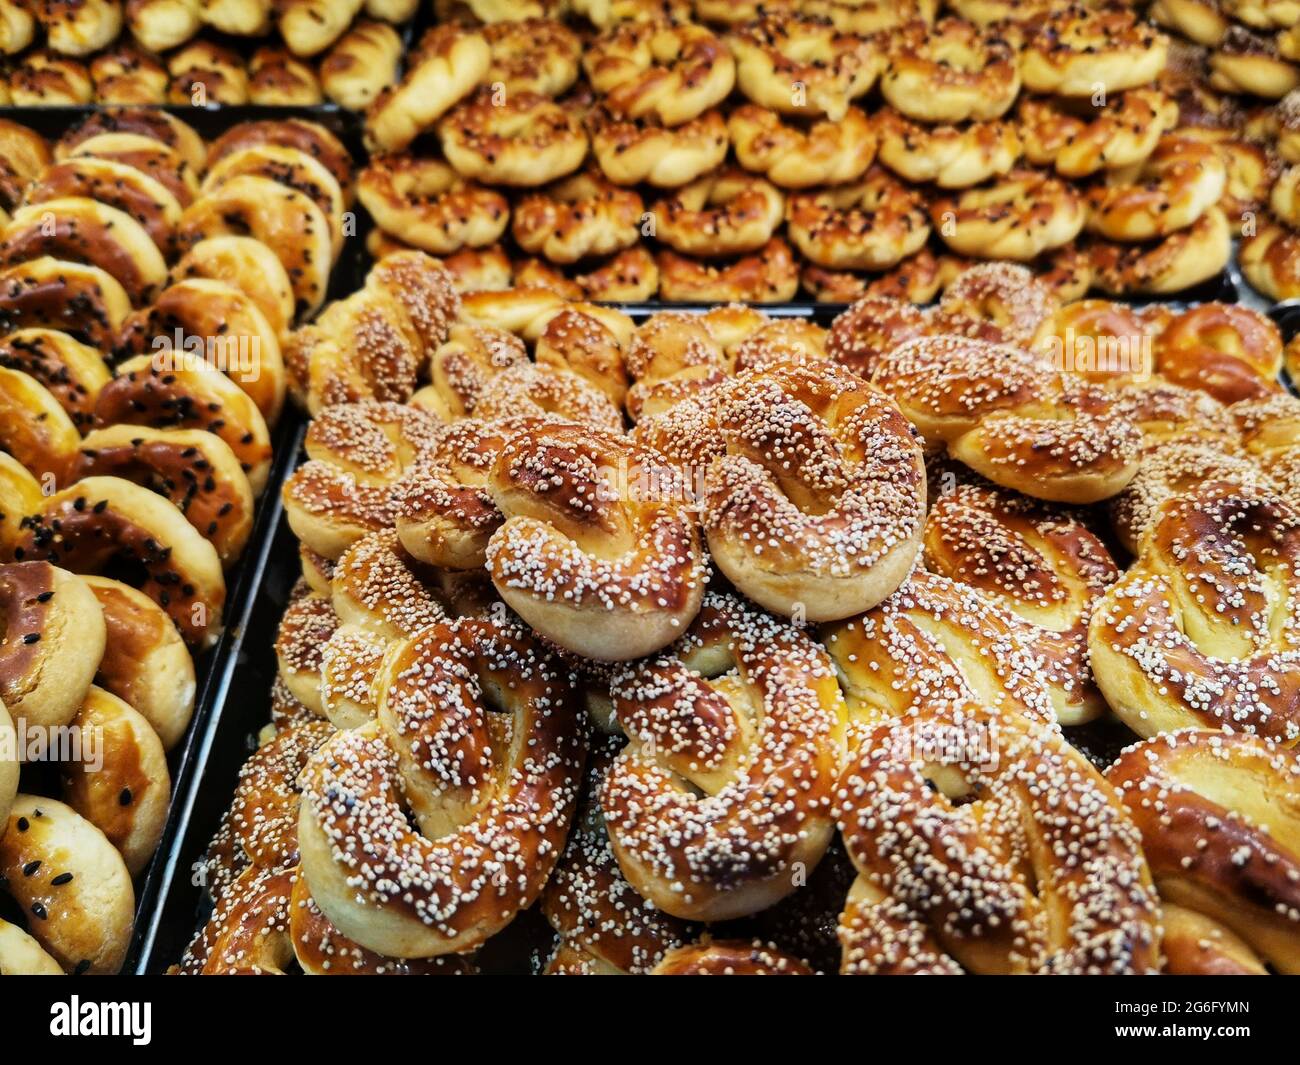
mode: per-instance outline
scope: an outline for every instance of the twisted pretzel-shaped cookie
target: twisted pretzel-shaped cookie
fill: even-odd
[[[299,834],[303,874],[321,910],[347,937],[372,950],[400,957],[426,957],[467,951],[500,929],[537,898],[557,859],[577,802],[585,747],[566,670],[519,629],[474,619],[433,626],[392,650],[386,661],[378,719],[357,730],[337,733],[312,758],[304,771]],[[420,827],[413,830],[406,817],[409,808]]]
[[[897,400],[904,413],[931,445],[944,445],[951,455],[996,483],[1038,498],[1075,503],[1097,502],[1122,490],[1137,472],[1140,434],[1109,393],[1075,381],[1038,356],[1016,347],[948,335],[915,339],[881,355],[871,380]]]
[[[309,460],[297,469],[286,482],[282,494],[290,526],[303,542],[326,558],[337,559],[349,545],[368,532],[391,526],[393,519],[391,488],[436,441],[439,422],[423,409],[401,405],[369,402],[328,407],[311,422],[304,442]]]
[[[889,37],[886,68],[881,78],[881,91],[887,101],[900,112],[924,122],[945,123],[997,119],[1011,107],[1020,89],[1020,76],[1014,48],[1006,39],[957,18],[945,18],[933,25],[918,20],[896,30]]]
[[[687,488],[656,452],[607,433],[570,423],[546,423],[512,436],[495,460],[487,483],[492,499],[506,519],[488,543],[487,568],[501,597],[542,635],[567,650],[595,659],[624,660],[650,653],[676,639],[699,610],[705,579],[705,558],[697,525],[687,510]]]
[[[746,372],[721,391],[712,414],[716,456],[704,473],[704,523],[713,559],[739,589],[767,608],[783,615],[799,610],[809,620],[839,619],[869,608],[896,589],[917,556],[924,510],[925,478],[919,447],[895,404],[846,371],[823,364]]]
[[[601,806],[615,854],[628,881],[662,910],[686,919],[715,920],[742,916],[766,908],[795,889],[793,873],[814,867],[830,840],[832,790],[843,754],[844,707],[826,654],[803,633],[733,597],[710,594],[690,631],[668,652],[615,674],[611,686],[616,716],[630,741],[611,766],[601,789]]]
[[[1102,691],[1115,713],[1142,737],[1186,727],[1214,727],[1255,733],[1291,746],[1300,736],[1300,515],[1270,491],[1212,481],[1168,503],[1143,538],[1137,563],[1109,590],[1094,612],[1089,632],[1089,653]]]
[[[850,33],[841,33],[830,20],[799,14],[764,14],[748,24],[735,27],[726,40],[736,59],[736,83],[752,102],[785,114],[812,116],[823,115],[835,123],[845,118],[852,100],[869,91],[881,66],[878,51],[869,39]]]
[[[1207,972],[1205,954],[1214,934],[1241,937],[1247,947],[1247,962],[1256,973],[1263,970],[1261,958],[1285,975],[1300,972],[1300,761],[1294,751],[1287,751],[1256,735],[1187,729],[1154,738],[1128,748],[1105,775],[1118,790],[1141,834],[1143,846],[1163,902],[1198,913],[1211,929],[1198,937],[1198,953],[1175,971]],[[1170,955],[1171,968],[1184,960]]]
[[[1111,240],[1142,241],[1166,236],[1191,225],[1220,200],[1226,184],[1226,170],[1222,160],[1212,147],[1197,141],[1180,138],[1176,134],[1163,137],[1146,160],[1130,168],[1108,173],[1105,183],[1089,191],[1089,231]]]
[[[1074,725],[1104,714],[1107,709],[1092,679],[1087,653],[1087,627],[1093,608],[1104,591],[1120,574],[1103,542],[1074,515],[1007,492],[972,483],[961,483],[937,496],[926,523],[923,563],[928,570],[961,581],[997,600],[1034,627],[1033,640],[1054,705],[1055,719],[1063,725]]]
[[[1138,834],[1123,804],[1088,760],[1051,727],[977,708],[959,722],[934,713],[911,723],[879,726],[858,748],[841,780],[839,814],[846,847],[860,875],[850,894],[840,925],[844,973],[1019,973],[1114,974],[1155,972],[1159,962],[1159,907]],[[971,751],[949,733],[987,739],[988,752]]]
[[[736,65],[725,44],[704,27],[687,22],[681,23],[640,20],[618,23],[597,37],[584,53],[583,64],[593,88],[604,97],[604,104],[613,112],[632,119],[653,118],[672,128],[697,118],[726,98],[735,83]]]

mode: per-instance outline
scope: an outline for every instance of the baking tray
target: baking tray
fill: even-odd
[[[152,877],[150,896],[142,902],[137,947],[130,961],[139,974],[160,974],[176,962],[210,912],[211,902],[193,874],[229,805],[242,765],[256,747],[257,732],[269,722],[270,691],[277,669],[274,646],[279,621],[301,572],[296,539],[284,519],[278,497],[279,486],[298,461],[286,459],[290,449],[277,453],[276,469],[267,492],[270,504],[255,535],[261,545],[243,612],[221,652],[224,660],[201,725],[195,731],[185,794],[178,794]],[[552,941],[549,928],[534,906],[483,947],[477,961],[484,972],[529,973]],[[1069,737],[1097,764],[1109,764],[1134,735],[1117,722],[1102,721],[1068,730]],[[803,317],[825,324],[844,309],[843,304],[794,302],[755,306],[773,317]],[[770,935],[781,931],[788,915],[780,906],[732,927],[738,935]],[[611,304],[638,321],[663,310],[703,313],[714,305],[653,303]],[[819,896],[832,896],[848,872],[836,856],[814,871]],[[1237,290],[1227,274],[1196,291],[1199,298],[1236,302]],[[791,927],[806,928],[806,914],[791,917]],[[1300,327],[1300,305],[1296,306],[1296,325]],[[1185,296],[1171,303],[1193,302]]]
[[[155,933],[160,898],[164,897],[175,873],[173,840],[189,820],[189,812],[201,783],[200,772],[206,748],[214,741],[209,719],[224,706],[252,610],[271,552],[274,531],[280,514],[279,487],[295,464],[306,424],[305,415],[288,404],[272,435],[273,460],[267,487],[258,503],[248,547],[227,575],[225,626],[216,644],[195,657],[196,693],[193,718],[181,743],[167,755],[173,790],[167,819],[157,852],[136,882],[136,923],[123,972],[132,971]],[[352,153],[361,156],[361,117],[332,105],[310,109],[253,106],[199,108],[170,105],[158,108],[180,116],[209,141],[242,121],[308,117],[332,130]],[[106,108],[89,105],[76,107],[0,108],[0,115],[36,131],[53,141],[79,122]],[[365,219],[361,220],[357,235],[346,242],[331,276],[329,299],[338,298],[360,287],[369,263],[365,250]],[[39,779],[39,785],[57,784],[57,780]]]

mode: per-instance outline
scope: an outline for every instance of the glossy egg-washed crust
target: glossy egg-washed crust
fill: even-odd
[[[1142,834],[1143,847],[1162,898],[1218,924],[1247,947],[1225,971],[1262,971],[1261,959],[1283,974],[1300,972],[1300,774],[1297,755],[1259,737],[1237,733],[1190,729],[1159,736],[1130,747],[1106,773]],[[1191,971],[1207,971],[1205,958],[1186,958]],[[1224,971],[1212,958],[1210,971]]]
[[[1097,771],[1056,729],[1018,716],[978,708],[959,722],[927,711],[906,724],[884,724],[867,735],[850,760],[838,789],[841,832],[860,878],[840,923],[843,973],[933,972],[1121,974],[1159,971],[1159,902],[1137,832],[1123,803]],[[953,743],[954,731],[971,744]]]
[[[1210,481],[1169,502],[1143,536],[1135,565],[1108,591],[1092,616],[1089,637],[1090,655],[1101,689],[1113,711],[1141,736],[1187,727],[1222,727],[1254,733],[1291,747],[1300,737],[1300,681],[1295,666],[1300,650],[1300,517],[1269,488]]]
[[[1034,645],[1042,657],[1044,673],[1050,682],[1057,720],[1070,725],[1104,714],[1107,708],[1093,681],[1087,654],[1087,629],[1092,610],[1105,589],[1119,577],[1119,570],[1102,541],[1077,515],[989,486],[959,482],[954,488],[941,490],[931,508],[925,528],[923,563],[927,569],[959,581],[997,599],[1035,627]]]
[[[18,560],[46,560],[71,570],[94,573],[119,563],[130,568],[143,591],[166,611],[189,644],[203,647],[214,641],[220,628],[226,590],[220,562],[213,546],[196,531],[170,502],[134,483],[114,477],[94,476],[44,498],[40,510],[24,519],[22,532],[12,553]]]
[[[170,370],[153,366],[151,356],[144,353],[118,365],[115,378],[101,389],[95,405],[95,423],[101,427],[125,424],[161,429],[172,428],[205,430],[222,439],[236,456],[256,495],[265,485],[270,466],[271,448],[267,424],[253,400],[221,371],[193,360],[182,369]]]
[[[320,908],[345,935],[370,948],[399,956],[426,957],[462,952],[478,944],[536,899],[557,859],[577,802],[585,748],[566,671],[520,630],[488,622],[464,620],[432,627],[394,650],[387,658],[377,721],[358,730],[337,733],[309,762],[302,776],[303,795],[299,834],[304,874]],[[507,716],[487,712],[492,702],[505,708]],[[407,807],[416,816],[420,831],[407,822]],[[485,879],[484,868],[501,870]]]
[[[1118,493],[1137,473],[1140,433],[1116,404],[1112,394],[1080,382],[1020,348],[949,335],[916,338],[881,355],[871,380],[896,400],[930,445],[945,445],[950,454],[997,484],[1040,498],[1077,503],[1094,502]]]
[[[829,815],[833,786],[844,751],[845,709],[826,653],[803,633],[733,597],[709,595],[689,632],[665,654],[616,671],[610,685],[617,719],[630,742],[614,760],[599,790],[601,809],[617,861],[631,884],[664,912],[687,919],[720,920],[761,910],[793,890],[792,867],[814,867],[834,834]]]
[[[69,973],[111,974],[119,971],[125,959],[133,921],[134,899],[130,876],[121,856],[98,829],[68,806],[50,798],[20,794],[15,801],[0,839],[0,874],[7,892],[30,917],[29,930],[40,944]]]
[[[699,529],[685,507],[685,490],[659,456],[608,432],[560,422],[542,424],[511,437],[494,462],[487,486],[494,502],[506,519],[487,545],[487,568],[500,595],[538,631],[568,650],[599,659],[628,659],[666,645],[697,612],[705,580],[704,557]],[[609,491],[610,475],[626,476],[629,492],[620,494]],[[660,485],[662,493],[640,487]]]

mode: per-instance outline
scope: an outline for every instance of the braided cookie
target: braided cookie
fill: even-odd
[[[998,484],[1038,498],[1073,503],[1091,503],[1116,495],[1137,473],[1140,433],[1108,392],[1081,383],[1021,348],[949,335],[916,339],[881,355],[873,372],[873,383],[895,398],[906,417],[918,428],[929,445],[944,445],[952,456]]]
[[[617,184],[626,186],[644,183],[660,188],[674,188],[699,178],[723,163],[727,154],[729,139],[727,124],[718,110],[710,110],[680,125],[669,127],[653,121],[626,118],[602,106],[595,106],[586,114],[585,123],[590,135],[592,152],[606,177]]]
[[[1026,97],[1019,102],[1016,112],[1025,158],[1034,166],[1055,168],[1060,175],[1071,178],[1086,177],[1103,170],[1121,169],[1139,164],[1154,152],[1161,137],[1178,124],[1178,104],[1162,92],[1151,89],[1136,89],[1109,99],[1100,110],[1092,106],[1072,106],[1069,102]]]
[[[168,69],[171,79],[167,102],[174,105],[207,106],[211,103],[228,106],[246,105],[250,102],[247,72],[243,58],[238,52],[205,39],[197,39],[168,56]]]
[[[849,107],[840,121],[818,120],[806,127],[797,122],[783,119],[780,112],[746,103],[730,112],[727,127],[739,164],[749,171],[762,174],[779,187],[799,189],[850,182],[860,177],[870,165],[876,154],[877,134],[865,113],[857,107]]]
[[[474,408],[476,417],[491,421],[516,415],[553,416],[615,436],[621,435],[624,424],[622,412],[604,392],[581,376],[564,367],[523,362],[504,369],[485,385]]]
[[[48,49],[34,49],[27,52],[20,58],[8,78],[8,101],[18,107],[83,106],[92,103],[94,92],[93,82],[85,64],[75,59],[59,55]]]
[[[829,20],[796,14],[763,16],[746,25],[736,26],[726,39],[736,62],[736,84],[751,102],[784,114],[811,116],[823,115],[834,123],[842,120],[848,112],[851,101],[869,91],[881,67],[877,49],[866,38],[839,32]]]
[[[360,18],[331,48],[320,64],[319,72],[322,89],[330,100],[349,110],[364,111],[383,91],[396,84],[403,47],[402,38],[394,28],[386,23]]]
[[[1059,368],[1090,382],[1099,383],[1109,382],[1123,387],[1132,382],[1148,380],[1154,371],[1154,342],[1163,325],[1158,326],[1133,306],[1106,300],[1086,299],[1063,304],[1055,310],[1036,338],[1035,348],[1051,353]]]
[[[1240,25],[1232,25],[1210,55],[1208,84],[1210,88],[1223,92],[1250,95],[1280,100],[1300,85],[1300,70],[1282,56],[1279,45],[1288,40],[1286,36],[1275,38],[1258,33]]]
[[[1226,184],[1226,171],[1221,159],[1211,146],[1171,135],[1162,138],[1151,155],[1134,167],[1108,172],[1104,183],[1089,191],[1088,230],[1110,240],[1137,241],[1156,239],[1188,227],[1220,200]]]
[[[736,255],[757,250],[770,240],[783,218],[784,200],[780,192],[769,182],[734,168],[722,169],[678,189],[652,207],[656,238],[682,253],[700,256]]]
[[[380,229],[399,236],[407,244],[442,256],[466,247],[482,247],[498,240],[508,225],[510,214],[508,202],[498,193],[464,180],[446,163],[405,154],[374,157],[357,179],[357,195]]]
[[[658,267],[654,257],[643,245],[637,244],[595,266],[588,272],[576,274],[575,279],[587,299],[600,302],[635,303],[651,301],[657,296],[660,282]]]
[[[622,406],[629,387],[623,350],[632,342],[631,321],[612,317],[590,304],[576,304],[562,310],[548,321],[534,348],[534,359],[539,366],[570,370],[604,393],[617,408]]]
[[[540,254],[551,262],[569,264],[591,256],[608,255],[636,244],[639,239],[643,210],[642,200],[635,191],[618,187],[596,172],[584,171],[567,178],[535,194],[524,197],[515,207],[512,233],[519,246],[531,254]]]
[[[1129,9],[1092,10],[1080,3],[1054,11],[1032,26],[1020,57],[1022,82],[1029,91],[1071,97],[1093,97],[1099,89],[1108,95],[1152,83],[1165,67],[1169,40]]]
[[[696,119],[726,98],[736,80],[736,65],[725,44],[706,28],[690,23],[667,23],[649,20],[619,22],[600,34],[585,50],[582,63],[593,88],[603,99],[603,104],[616,114],[633,119],[652,118],[673,128]]]
[[[958,483],[954,489],[942,491],[933,503],[925,529],[923,564],[930,571],[964,583],[994,598],[1033,627],[1033,649],[1041,655],[1042,669],[1052,698],[1055,720],[1064,725],[1076,725],[1104,714],[1107,708],[1093,681],[1087,655],[1087,625],[1096,601],[1120,573],[1102,541],[1075,515],[1011,493],[973,483]]]
[[[937,198],[930,203],[930,218],[943,241],[958,254],[984,259],[1009,259],[1025,262],[1067,244],[1080,234],[1088,215],[1083,200],[1066,182],[1036,171],[1015,168],[992,184],[966,190],[954,196]]]
[[[1256,733],[1291,746],[1300,736],[1294,697],[1298,678],[1295,619],[1300,611],[1294,556],[1300,548],[1300,518],[1270,491],[1222,482],[1210,482],[1167,503],[1142,537],[1137,563],[1106,595],[1093,615],[1089,637],[1090,655],[1103,693],[1114,710],[1138,735],[1149,736],[1183,727],[1223,727]]]
[[[337,559],[346,548],[368,532],[392,525],[392,485],[436,442],[439,422],[424,410],[392,403],[365,402],[328,407],[311,421],[304,441],[308,459],[287,481],[282,492],[287,518],[293,531],[310,549],[327,558]]]
[[[437,125],[444,156],[463,177],[496,185],[534,187],[559,179],[578,169],[587,155],[589,140],[581,119],[548,97],[528,92],[513,94],[502,104],[491,91],[485,90],[448,113]]]
[[[1057,303],[1048,285],[1036,278],[1031,270],[1018,264],[995,262],[976,264],[961,271],[945,288],[933,325],[936,332],[953,333],[1031,348],[1042,333],[1049,327]]]
[[[666,250],[659,252],[656,261],[660,279],[660,297],[667,302],[703,303],[708,304],[734,302],[770,303],[786,302],[794,297],[799,284],[798,267],[789,244],[775,236],[759,251],[736,259],[714,262],[694,259]]]
[[[826,351],[832,359],[869,380],[883,353],[916,338],[931,333],[929,318],[912,304],[890,297],[866,295],[834,319],[826,339]]]
[[[1021,140],[1013,124],[1000,121],[976,122],[961,126],[948,125],[930,126],[916,122],[891,109],[883,109],[874,116],[874,129],[879,139],[879,158],[884,165],[904,179],[914,183],[932,182],[942,188],[965,188],[1011,171],[1021,153]]]
[[[1133,244],[1094,240],[1087,245],[1086,251],[1094,271],[1094,287],[1111,295],[1166,295],[1179,292],[1217,276],[1225,269],[1231,255],[1231,228],[1224,213],[1218,207],[1211,207],[1192,225],[1152,244]],[[1272,273],[1272,263],[1286,263],[1288,253],[1282,247],[1272,250],[1270,238],[1286,232],[1265,222],[1256,237],[1245,238],[1241,246],[1240,265],[1247,279],[1258,288],[1275,282],[1279,275]],[[1282,289],[1274,289],[1274,298],[1282,298]]]
[[[705,319],[700,316],[660,311],[641,324],[627,349],[627,370],[634,382],[628,391],[625,401],[629,416],[636,421],[661,413],[683,399],[712,387],[728,377],[734,364],[717,340]]]
[[[889,595],[905,577],[919,553],[925,506],[925,475],[919,446],[896,405],[849,372],[827,363],[748,371],[715,391],[668,410],[659,424],[638,429],[638,439],[658,445],[702,487],[704,523],[713,560],[740,591],[773,612],[815,620],[842,618],[871,607]]]
[[[888,268],[922,248],[930,233],[920,195],[897,181],[880,167],[874,167],[857,183],[791,195],[786,210],[790,239],[810,261],[829,268],[879,270]]]
[[[667,952],[688,942],[694,934],[693,926],[648,904],[622,873],[601,814],[597,793],[618,749],[610,737],[594,745],[588,759],[589,784],[564,851],[542,895],[540,906],[559,940],[543,971],[547,975],[642,974],[649,972]]]
[[[386,661],[378,719],[358,730],[338,733],[311,758],[304,772],[299,834],[303,874],[319,907],[344,935],[373,950],[403,958],[464,952],[496,932],[537,898],[556,861],[576,807],[584,751],[576,716],[576,700],[561,666],[520,631],[484,621],[435,625],[394,649]],[[489,699],[507,713],[488,713]],[[409,827],[408,807],[420,828]]]
[[[1261,221],[1256,232],[1244,237],[1240,246],[1238,260],[1242,273],[1251,286],[1262,295],[1274,301],[1290,300],[1300,295],[1300,234],[1267,218]]]
[[[1007,39],[957,18],[944,18],[932,26],[918,20],[896,30],[889,37],[885,70],[881,77],[881,92],[887,102],[904,115],[928,123],[951,123],[999,118],[1011,107],[1020,89],[1020,76],[1015,51]]]
[[[515,434],[545,423],[545,418],[519,415],[490,421],[467,417],[448,427],[419,463],[396,488],[394,504],[396,530],[404,548],[419,561],[454,570],[471,570],[483,568],[489,540],[504,519],[492,498],[487,485],[496,458]]]
[[[834,785],[844,752],[844,706],[826,653],[802,632],[730,596],[709,595],[691,629],[667,652],[616,673],[611,683],[616,717],[630,741],[609,768],[600,791],[601,808],[619,866],[636,890],[668,914],[692,920],[720,920],[758,912],[790,893],[796,885],[793,869],[815,867],[834,833],[830,813]]]
[[[1242,306],[1219,303],[1207,303],[1190,309],[1172,320],[1157,340],[1157,369],[1163,377],[1173,383],[1201,389],[1225,403],[1258,398],[1280,390],[1278,379],[1283,359],[1282,338],[1277,326],[1264,314]]]
[[[430,127],[459,101],[470,94],[486,75],[490,66],[490,47],[482,34],[451,23],[434,27],[425,33],[407,65],[406,73],[396,87],[383,89],[366,114],[366,138],[372,146],[387,152],[403,150],[424,130]]]
[[[687,488],[655,452],[603,432],[563,423],[545,424],[512,436],[496,457],[486,487],[506,520],[492,536],[486,552],[487,567],[500,596],[539,633],[565,649],[593,659],[622,660],[645,655],[673,641],[698,611],[705,580],[705,559],[697,526],[686,508]]]
[[[1300,762],[1294,754],[1254,735],[1187,729],[1131,746],[1106,773],[1142,833],[1143,845],[1165,907],[1167,971],[1207,972],[1207,961],[1214,962],[1216,938],[1238,941],[1242,960],[1226,971],[1263,971],[1263,961],[1285,975],[1300,972],[1300,816]],[[1185,962],[1168,949],[1169,909],[1183,908],[1200,917],[1204,928],[1192,957]]]
[[[851,974],[988,973],[1124,974],[1157,972],[1159,962],[1159,902],[1136,830],[1123,803],[1093,766],[1053,728],[977,709],[959,723],[932,712],[913,722],[878,726],[851,758],[840,784],[839,816],[847,850],[859,873],[841,918],[842,972]],[[995,747],[981,759],[953,740],[953,734],[986,735]]]
[[[528,361],[527,348],[517,336],[493,326],[457,324],[451,327],[447,340],[432,353],[429,362],[430,384],[419,390],[412,399],[412,404],[433,412],[443,421],[449,422],[470,416],[488,383],[505,369]]]
[[[525,18],[494,23],[485,27],[483,33],[491,51],[491,65],[486,76],[487,83],[503,87],[506,93],[532,92],[556,98],[570,88],[578,77],[582,45],[578,36],[556,19]]]

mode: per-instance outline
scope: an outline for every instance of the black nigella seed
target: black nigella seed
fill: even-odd
[[[133,796],[130,788],[128,786],[127,788],[123,788],[118,797],[119,806],[127,806],[131,804]]]
[[[65,872],[53,878],[50,882],[52,886],[61,886],[65,885],[73,880],[73,874],[69,872]]]
[[[54,595],[54,591],[47,591],[39,594],[36,598],[38,603],[45,603],[51,600]]]
[[[83,975],[89,970],[91,963],[88,959],[84,959],[77,962],[76,966],[74,968],[73,975]]]
[[[20,817],[16,823],[16,826],[19,832],[26,832],[30,826],[28,820],[24,817]]]
[[[31,877],[38,871],[41,865],[41,860],[35,860],[25,864],[22,868],[23,875],[26,877]]]
[[[41,638],[40,634],[33,632],[24,635],[23,640],[24,644],[29,645],[37,643]]]
[[[31,911],[36,917],[42,920],[46,920],[48,916],[47,910],[43,904],[38,902],[32,904]]]

